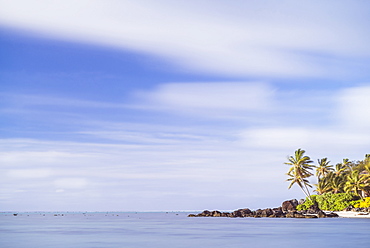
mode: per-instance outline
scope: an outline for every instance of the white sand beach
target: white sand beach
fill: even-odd
[[[336,211],[338,212],[333,212],[337,214],[338,214],[339,217],[344,218],[370,218],[370,213],[364,212],[360,212],[344,211]]]

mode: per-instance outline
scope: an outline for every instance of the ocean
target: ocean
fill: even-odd
[[[187,218],[188,212],[137,213],[133,212],[81,213],[36,213],[20,213],[15,217],[12,213],[0,213],[0,248],[7,248],[147,248],[215,248],[240,247],[257,248],[280,247],[321,248],[333,247],[338,248],[343,247],[370,247],[370,219],[329,218],[325,219],[229,218],[204,217],[198,218]]]

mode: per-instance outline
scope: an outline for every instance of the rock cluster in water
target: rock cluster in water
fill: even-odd
[[[357,208],[350,206],[345,209],[343,210],[346,211],[357,212],[361,212],[370,213],[370,207],[366,208]]]
[[[248,208],[240,209],[230,212],[210,211],[206,210],[198,214],[189,214],[188,217],[229,217],[234,218],[241,217],[239,218],[249,217],[260,218],[258,217],[281,218],[317,218],[338,217],[338,215],[334,213],[326,213],[319,209],[317,205],[313,205],[307,210],[298,211],[296,208],[299,203],[296,199],[291,199],[293,200],[284,201],[281,207],[273,208],[260,209],[253,211]]]

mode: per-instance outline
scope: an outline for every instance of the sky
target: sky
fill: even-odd
[[[361,161],[370,150],[370,14],[370,1],[309,1],[201,0],[197,1],[53,0],[0,0],[0,211],[149,211],[260,208],[279,206],[286,199],[305,197],[296,186],[289,190],[286,173],[290,166],[284,164],[297,148],[303,148],[313,161],[326,157],[335,165],[345,158]]]

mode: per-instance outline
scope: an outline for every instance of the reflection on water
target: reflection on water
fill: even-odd
[[[296,246],[302,248],[340,247],[369,246],[370,230],[370,219],[342,219],[338,218],[322,219],[304,219],[236,218],[188,218],[187,213],[179,212],[157,213],[137,213],[110,212],[106,213],[20,213],[16,216],[12,213],[0,213],[0,247],[5,248],[75,247],[82,248],[102,247],[107,248],[129,248],[138,247],[163,248],[167,247],[176,248],[200,247],[204,248],[211,247],[259,247],[263,248],[270,247],[291,247]]]

